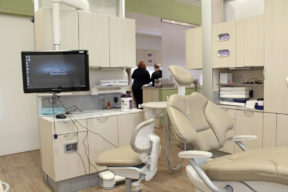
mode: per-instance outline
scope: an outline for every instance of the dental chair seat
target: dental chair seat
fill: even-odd
[[[137,153],[133,150],[131,146],[124,146],[122,147],[121,147],[106,151],[103,152],[99,155],[98,156],[96,160],[96,164],[101,165],[99,166],[124,167],[138,166],[144,163],[141,161],[139,153]]]
[[[231,155],[220,157],[209,161],[202,166],[202,168],[209,177],[211,179],[215,181],[264,181],[282,184],[288,184],[288,168],[287,164],[288,160],[288,148],[278,148],[270,148],[246,151]]]

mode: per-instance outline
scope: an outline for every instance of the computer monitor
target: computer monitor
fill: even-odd
[[[76,51],[25,51],[21,52],[22,60],[22,65],[23,85],[24,93],[59,92],[84,91],[88,91],[90,86],[89,85],[89,73],[88,50],[78,50]]]

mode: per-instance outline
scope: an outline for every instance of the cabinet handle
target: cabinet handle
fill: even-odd
[[[217,54],[219,58],[223,57],[227,57],[230,56],[230,51],[227,49],[221,49],[223,50],[218,50]]]
[[[228,33],[220,33],[222,34],[218,34],[217,39],[217,41],[221,42],[224,41],[228,41],[230,38],[230,34]]]

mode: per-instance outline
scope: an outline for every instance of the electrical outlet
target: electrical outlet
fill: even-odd
[[[66,144],[64,145],[65,151],[66,152],[70,152],[77,151],[78,147],[78,143],[68,143],[70,144]]]

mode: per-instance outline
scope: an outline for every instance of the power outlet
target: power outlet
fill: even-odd
[[[70,144],[66,144],[64,145],[65,149],[65,152],[70,152],[77,151],[78,147],[78,143],[68,143]]]

